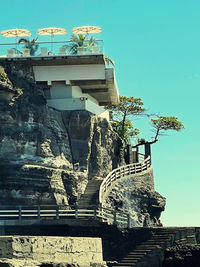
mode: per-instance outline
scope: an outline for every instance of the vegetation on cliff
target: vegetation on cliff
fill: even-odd
[[[152,144],[158,141],[158,136],[163,135],[163,132],[170,130],[176,131],[180,131],[184,128],[183,124],[179,121],[177,117],[173,116],[163,116],[152,114],[148,114],[143,102],[141,98],[129,97],[124,96],[120,96],[120,104],[116,106],[110,105],[105,107],[111,111],[112,117],[111,123],[114,129],[118,134],[126,143],[130,143],[132,137],[136,137],[140,132],[140,130],[134,127],[133,121],[136,116],[146,116],[149,118],[155,134],[152,140],[148,141],[138,138],[137,143],[134,147],[147,143]]]

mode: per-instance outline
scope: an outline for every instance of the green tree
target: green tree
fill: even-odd
[[[135,148],[141,145],[150,144],[150,145],[157,142],[159,136],[164,135],[164,132],[171,130],[176,131],[180,131],[184,129],[184,125],[179,121],[177,117],[171,116],[156,116],[156,119],[151,119],[151,124],[152,124],[155,135],[151,141],[147,141],[144,139],[139,139],[137,144],[133,146]]]
[[[151,143],[154,143],[158,141],[158,136],[162,135],[164,132],[169,130],[180,131],[185,128],[184,127],[183,124],[179,121],[177,117],[171,116],[157,116],[157,118],[155,119],[151,119],[151,123],[155,131],[155,136]]]
[[[111,123],[114,129],[123,140],[127,143],[129,143],[131,138],[139,134],[139,129],[135,128],[132,123],[134,117],[144,115],[150,117],[151,124],[155,133],[155,135],[151,141],[147,141],[144,139],[139,139],[137,144],[133,147],[135,147],[146,144],[152,144],[157,142],[159,136],[163,135],[164,132],[171,130],[176,131],[180,131],[184,128],[183,124],[179,121],[177,117],[171,116],[161,116],[150,115],[145,113],[146,110],[142,101],[141,98],[128,97],[124,96],[120,96],[120,101],[119,105],[115,106],[111,105],[105,107],[112,112],[112,116]],[[156,118],[151,118],[153,116]]]
[[[134,116],[138,116],[143,115],[146,110],[142,101],[141,98],[128,97],[124,96],[120,96],[120,102],[117,106],[111,105],[106,106],[106,109],[110,110],[112,115],[112,119],[111,122],[114,129],[125,142],[127,142],[130,138],[139,133],[138,129],[133,127],[131,118]]]
[[[30,50],[30,55],[33,56],[34,56],[39,46],[36,42],[37,42],[38,37],[32,40],[31,41],[25,38],[21,38],[18,43],[23,43],[25,44],[25,48],[31,49]]]
[[[116,131],[121,138],[127,143],[125,144],[130,144],[130,140],[132,136],[133,137],[139,134],[139,129],[133,127],[131,120],[126,120],[124,126],[124,128],[122,128],[122,121],[112,121],[111,123],[114,130],[115,131]]]

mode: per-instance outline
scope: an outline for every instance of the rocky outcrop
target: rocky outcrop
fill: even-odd
[[[99,180],[104,178],[109,172],[118,167],[125,164],[123,155],[124,147],[120,137],[113,131],[109,121],[82,110],[70,111],[60,111],[47,106],[42,86],[35,83],[32,68],[29,63],[22,65],[17,63],[7,62],[0,69],[0,205],[76,205],[85,191],[88,181],[94,179]],[[165,199],[155,192],[153,182],[153,174],[149,173],[118,182],[108,196],[106,206],[129,212],[133,218],[130,225],[143,226],[155,225],[165,204]]]
[[[131,226],[150,226],[157,225],[161,213],[164,209],[165,205],[165,198],[155,191],[154,186],[154,180],[152,167],[147,170],[141,173],[131,175],[120,179],[116,181],[114,185],[105,198],[104,203],[106,207],[121,211],[128,212],[131,216]]]
[[[162,266],[165,267],[175,267],[173,266],[182,267],[191,267],[189,266],[195,267],[199,267],[200,259],[200,246],[199,244],[193,245],[190,244],[186,245],[177,245],[166,249],[165,254],[165,258]]]
[[[11,63],[7,63],[5,66],[0,68],[0,177],[0,201],[1,205],[31,205],[46,204],[71,205],[75,204],[84,191],[89,179],[93,179],[97,176],[103,179],[112,169],[117,167],[123,163],[123,158],[120,153],[123,151],[123,145],[120,139],[112,129],[107,120],[98,117],[86,111],[61,111],[48,107],[44,96],[42,88],[36,85],[30,66],[23,66]]]

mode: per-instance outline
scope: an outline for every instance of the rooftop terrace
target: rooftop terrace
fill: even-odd
[[[104,54],[104,49],[103,40],[96,40],[93,44],[89,44],[89,41],[85,41],[84,45],[75,47],[75,50],[72,50],[73,45],[73,41],[62,41],[40,42],[36,42],[34,43],[34,47],[27,48],[26,44],[24,43],[0,43],[0,57],[7,58],[11,58],[34,57],[42,57],[63,56],[67,56],[90,55],[100,55]]]

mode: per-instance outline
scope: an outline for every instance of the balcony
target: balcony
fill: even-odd
[[[65,41],[43,42],[38,42],[34,43],[39,47],[35,51],[28,48],[26,48],[24,43],[18,44],[20,43],[1,43],[0,46],[0,57],[3,58],[18,58],[41,57],[60,57],[71,56],[96,55],[100,55],[104,54],[104,49],[103,40],[96,40],[94,45],[90,45],[89,42],[85,42],[84,46],[74,46],[74,43],[71,41]],[[71,48],[74,47],[74,49]]]

